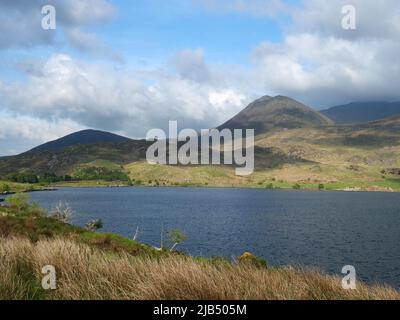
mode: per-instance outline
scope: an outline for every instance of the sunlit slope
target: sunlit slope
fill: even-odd
[[[243,186],[284,187],[291,188],[297,183],[306,188],[318,188],[323,183],[325,188],[331,189],[360,188],[385,191],[400,190],[400,177],[381,173],[387,168],[400,168],[400,118],[392,118],[368,124],[355,126],[327,126],[276,130],[256,137],[256,147],[255,172],[249,177],[235,177],[234,167],[222,166],[197,166],[191,167],[153,166],[143,162],[133,163],[124,167],[132,178],[142,180],[144,184],[177,185],[185,184],[190,185]],[[271,150],[268,157],[259,153],[266,150]]]

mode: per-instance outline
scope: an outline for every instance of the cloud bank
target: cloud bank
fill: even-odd
[[[236,13],[276,19],[282,26],[283,33],[281,42],[262,41],[249,50],[249,64],[245,66],[209,63],[204,48],[184,48],[171,57],[165,57],[165,66],[150,68],[132,68],[124,62],[123,56],[109,46],[96,34],[85,31],[85,26],[108,23],[116,16],[117,8],[106,0],[68,1],[55,1],[60,7],[59,22],[69,47],[92,56],[103,57],[104,61],[87,61],[56,48],[57,38],[50,33],[42,33],[37,20],[37,9],[44,1],[4,1],[0,3],[0,50],[38,46],[55,46],[54,53],[42,60],[19,61],[19,70],[25,77],[25,81],[12,81],[0,80],[0,110],[4,115],[0,121],[0,155],[15,153],[35,144],[87,127],[113,131],[133,137],[143,137],[150,128],[166,128],[169,120],[178,120],[183,126],[198,129],[216,126],[231,117],[252,100],[262,95],[287,95],[318,108],[360,100],[400,100],[398,85],[400,77],[400,3],[396,0],[352,0],[357,12],[357,29],[349,31],[341,28],[342,8],[349,1],[335,0],[305,0],[296,5],[280,0],[229,1],[197,0],[196,5],[221,15]],[[25,23],[14,24],[23,18]]]

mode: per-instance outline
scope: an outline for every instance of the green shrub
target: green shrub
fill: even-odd
[[[8,184],[4,183],[2,184],[0,184],[0,192],[3,193],[9,193],[11,191],[11,187]]]
[[[293,185],[293,189],[298,190],[302,189],[301,188],[300,184],[296,183],[297,184]]]
[[[246,252],[241,256],[240,256],[238,260],[239,264],[245,265],[249,265],[254,266],[258,268],[267,268],[268,266],[266,260],[259,258],[251,253],[250,252]]]
[[[320,190],[324,190],[325,188],[324,184],[319,184],[318,189]]]
[[[267,189],[274,189],[274,185],[271,183],[268,184],[264,187]]]
[[[103,228],[103,221],[100,219],[96,220],[92,220],[87,223],[85,227],[86,230],[89,231],[94,232],[102,228]]]
[[[187,236],[182,232],[179,230],[175,229],[167,232],[168,237],[169,239],[173,244],[170,250],[171,251],[172,251],[180,244],[186,241],[187,240]]]
[[[29,209],[30,205],[29,202],[29,198],[28,194],[24,193],[18,193],[14,195],[7,198],[7,202],[16,208],[20,211]]]

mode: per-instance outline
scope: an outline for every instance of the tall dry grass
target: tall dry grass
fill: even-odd
[[[174,256],[157,259],[153,258],[135,257],[123,254],[110,254],[67,239],[42,240],[34,244],[26,239],[0,239],[0,299],[154,299],[158,300],[193,299],[217,300],[222,299],[381,299],[400,299],[400,294],[393,289],[381,287],[372,287],[359,284],[356,291],[347,291],[342,289],[340,279],[317,272],[287,268],[271,269],[262,269],[249,266],[241,266],[222,263],[200,262],[188,257]],[[54,265],[57,271],[57,289],[53,291],[45,291],[41,289],[41,268],[46,265]]]

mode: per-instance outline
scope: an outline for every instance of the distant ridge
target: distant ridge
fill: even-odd
[[[122,136],[107,132],[103,131],[89,129],[87,130],[79,131],[66,136],[56,140],[48,142],[37,147],[27,152],[34,152],[53,151],[76,145],[83,145],[108,142],[115,143],[131,141],[131,139]]]
[[[357,124],[370,122],[378,120],[395,116],[400,115],[400,102],[355,102],[344,105],[332,107],[326,110],[320,111],[338,124]]]
[[[308,127],[329,125],[334,124],[328,117],[297,101],[288,97],[282,96],[271,97],[269,96],[265,96],[256,100],[249,105],[242,111],[234,117],[219,127],[217,128],[221,130],[226,128],[231,129],[255,129],[256,134],[262,134],[276,128],[283,128],[290,129]]]

